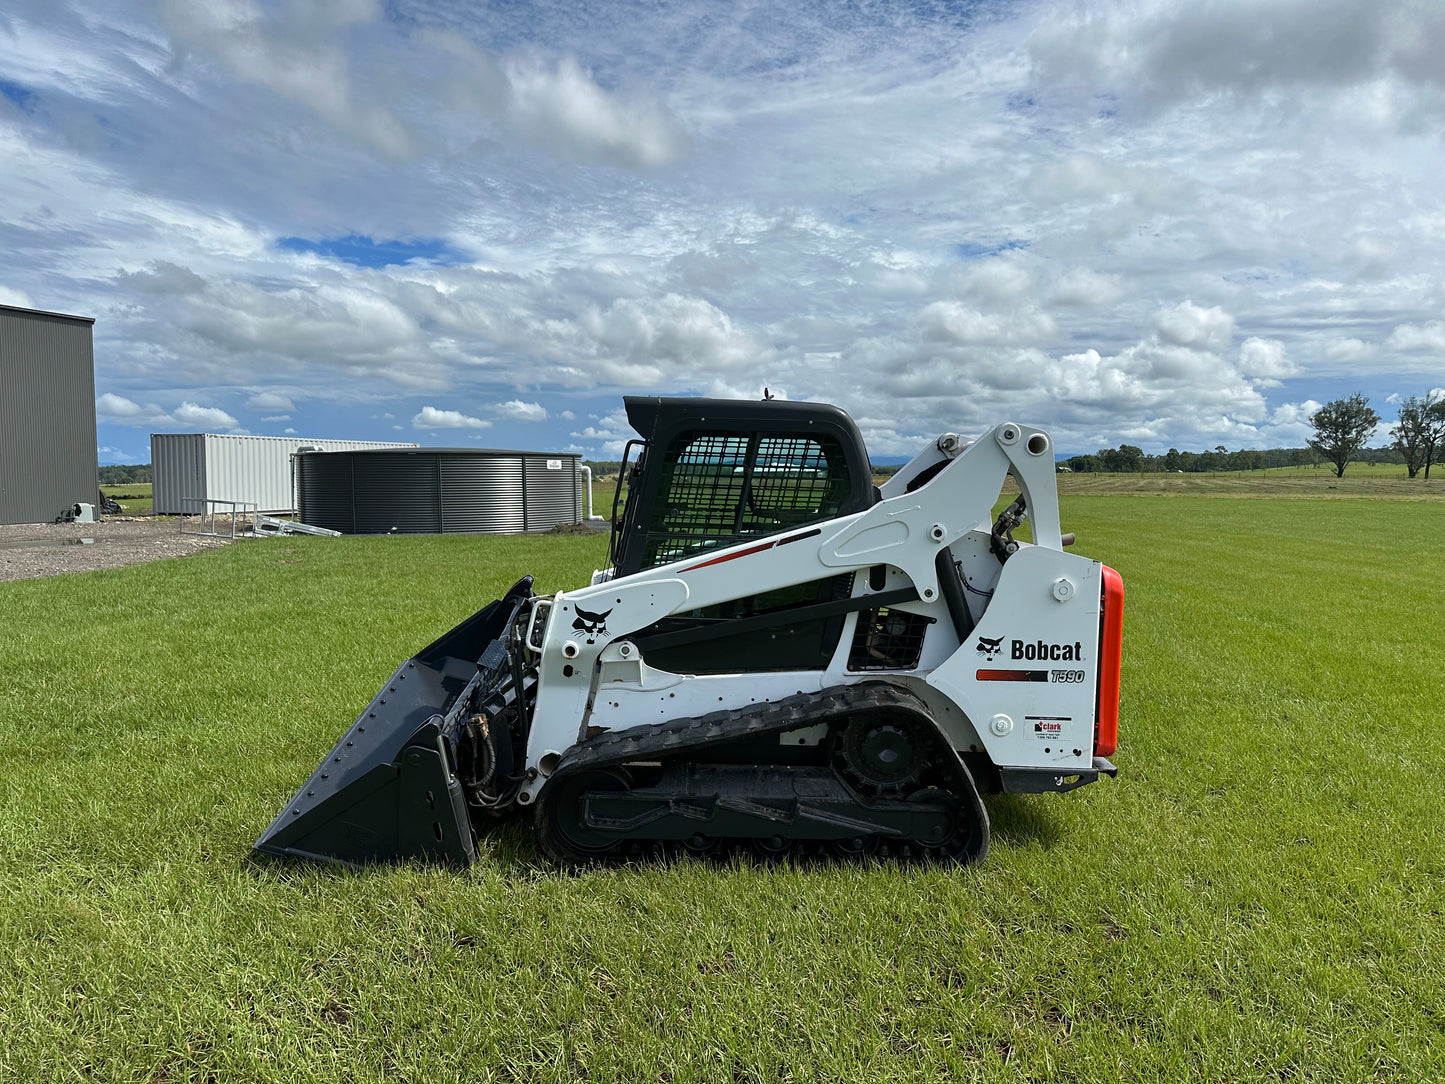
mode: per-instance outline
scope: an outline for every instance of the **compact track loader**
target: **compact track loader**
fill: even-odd
[[[417,857],[470,863],[489,818],[525,813],[544,852],[563,863],[608,861],[672,850],[702,854],[742,845],[764,855],[804,852],[976,861],[988,852],[989,827],[983,792],[1064,792],[1114,773],[1124,590],[1117,572],[1066,550],[1059,522],[1052,441],[1043,431],[1006,421],[970,443],[944,433],[876,489],[860,433],[843,410],[817,403],[628,397],[626,413],[641,439],[629,443],[615,499],[609,566],[580,589],[536,596],[529,577],[401,665],[255,845],[259,851],[352,864]],[[992,513],[1009,474],[1021,493],[999,516]],[[1027,516],[1032,543],[1012,537]]]

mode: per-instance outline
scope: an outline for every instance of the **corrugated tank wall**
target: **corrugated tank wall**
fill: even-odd
[[[576,455],[461,449],[422,449],[409,453],[356,452],[303,454],[297,457],[297,489],[300,519],[310,524],[349,533],[520,533],[580,522],[582,496]]]
[[[474,456],[447,456],[439,459],[444,494],[443,529],[444,533],[520,533],[524,531],[524,481],[521,455],[498,455],[494,457]]]
[[[352,486],[355,532],[363,534],[401,533],[441,533],[440,486],[435,455],[420,453],[373,453],[351,456],[353,468]]]
[[[78,502],[97,502],[98,482],[92,319],[0,306],[0,523],[49,522]]]
[[[525,456],[526,494],[526,530],[548,529],[559,524],[581,522],[579,473],[577,469],[578,458],[538,455]]]

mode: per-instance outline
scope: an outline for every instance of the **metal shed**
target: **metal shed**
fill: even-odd
[[[92,318],[0,305],[0,523],[49,522],[78,502],[96,503],[98,493],[98,478]]]
[[[302,448],[336,451],[375,448],[416,449],[416,444],[241,435],[201,434],[151,434],[154,511],[159,514],[196,513],[198,502],[213,501],[236,502],[255,506],[256,512],[289,513],[295,511],[291,458]]]
[[[306,453],[296,456],[298,513],[304,522],[349,534],[414,533],[522,533],[582,522],[582,496],[579,454],[460,448],[423,448],[412,451],[367,450]]]

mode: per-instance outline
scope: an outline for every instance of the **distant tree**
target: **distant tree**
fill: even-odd
[[[1144,459],[1144,451],[1139,447],[1125,444],[1121,444],[1117,450],[1117,454],[1121,465],[1119,469],[1129,472],[1136,472],[1140,470]]]
[[[1445,395],[1435,401],[1427,410],[1428,436],[1424,470],[1424,477],[1428,481],[1432,462],[1438,454],[1445,450]]]
[[[1400,403],[1397,423],[1390,431],[1396,447],[1403,457],[1409,479],[1414,479],[1431,457],[1433,451],[1431,411],[1440,400],[1440,396],[1432,390],[1422,399],[1416,396],[1408,397]]]
[[[1176,449],[1171,447],[1164,457],[1163,466],[1166,472],[1173,473],[1182,469],[1182,460],[1181,453]]]
[[[1145,457],[1141,447],[1122,444],[1116,449],[1100,449],[1096,455],[1103,471],[1110,472],[1138,472]]]
[[[1072,471],[1078,473],[1092,473],[1101,470],[1098,458],[1093,455],[1078,455],[1070,457],[1067,462]]]
[[[1370,407],[1368,398],[1359,391],[1347,398],[1331,401],[1312,414],[1308,420],[1315,433],[1309,444],[1334,465],[1336,476],[1342,477],[1348,464],[1357,454],[1380,421],[1378,414]]]

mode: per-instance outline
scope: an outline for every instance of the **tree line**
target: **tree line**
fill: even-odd
[[[121,485],[152,483],[152,468],[150,464],[139,464],[137,465],[107,465],[99,467],[99,484],[104,485]]]
[[[1305,447],[1230,451],[1220,444],[1210,451],[1192,452],[1171,448],[1163,455],[1149,455],[1137,446],[1125,444],[1090,454],[1073,456],[1063,462],[1074,472],[1151,472],[1184,473],[1255,470],[1278,467],[1330,465],[1336,476],[1342,477],[1349,463],[1387,463],[1405,466],[1410,479],[1422,472],[1428,480],[1431,465],[1445,457],[1445,395],[1432,390],[1423,396],[1411,396],[1399,402],[1397,423],[1390,431],[1392,443],[1371,449],[1364,446],[1382,420],[1362,392],[1325,404],[1307,419],[1315,434]]]
[[[1227,450],[1222,444],[1211,450],[1193,451],[1170,448],[1165,454],[1151,455],[1136,446],[1124,444],[1116,448],[1101,449],[1096,453],[1073,456],[1062,462],[1073,472],[1197,473],[1221,471],[1243,471],[1295,466],[1321,466],[1326,460],[1311,447]],[[1390,449],[1369,449],[1366,454],[1381,457],[1380,461],[1396,462]]]

